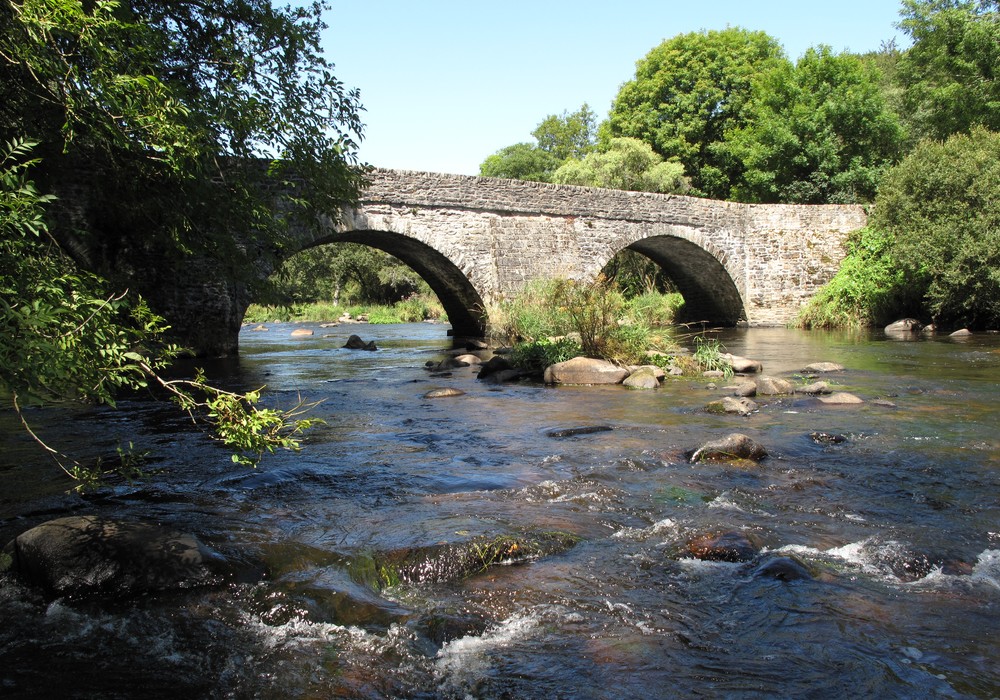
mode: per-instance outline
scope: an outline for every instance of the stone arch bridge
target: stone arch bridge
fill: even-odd
[[[728,325],[774,326],[792,321],[805,301],[836,272],[845,254],[845,237],[866,224],[866,215],[861,206],[751,205],[680,196],[610,190],[465,176],[376,169],[357,207],[326,216],[319,227],[295,232],[299,250],[335,242],[359,242],[386,251],[409,265],[428,282],[447,310],[454,336],[482,336],[485,310],[490,303],[514,296],[529,280],[558,277],[593,280],[610,259],[625,248],[637,251],[662,266],[684,296],[686,320]],[[195,309],[178,314],[198,326],[209,322],[213,331],[189,328],[186,340],[204,353],[227,354],[237,350],[239,327],[248,302],[232,291],[228,299],[197,303]],[[168,315],[183,337],[187,324]],[[223,326],[228,336],[218,338]],[[191,313],[203,316],[195,322]]]

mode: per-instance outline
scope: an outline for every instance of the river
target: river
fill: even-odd
[[[316,327],[312,337],[291,338],[292,325],[272,324],[267,332],[243,331],[240,362],[208,369],[218,380],[238,388],[268,385],[267,402],[323,401],[313,412],[327,422],[310,433],[301,453],[271,455],[256,470],[240,467],[171,407],[134,397],[117,409],[32,410],[31,418],[49,438],[82,454],[113,454],[120,436],[150,449],[153,478],[82,496],[66,493],[66,483],[4,412],[0,486],[0,544],[35,524],[70,512],[151,521],[194,534],[248,573],[221,585],[125,598],[49,599],[9,577],[0,577],[0,697],[135,698],[998,698],[1000,689],[1000,335],[894,341],[879,333],[852,335],[773,329],[730,330],[720,337],[730,352],[762,361],[766,374],[793,378],[806,363],[831,360],[848,368],[826,379],[866,400],[861,406],[828,406],[806,397],[760,399],[761,410],[748,417],[707,414],[705,404],[727,393],[725,380],[669,380],[659,390],[484,384],[470,368],[433,378],[424,366],[450,349],[445,325]],[[396,584],[379,592],[358,582],[347,563],[366,554],[504,534],[555,530],[574,534],[579,542],[565,552],[442,583]],[[705,562],[685,555],[686,543],[701,534],[736,530],[750,533],[761,543],[762,555],[751,563]],[[755,467],[689,462],[686,455],[704,442],[736,430],[761,441],[770,456]],[[811,571],[808,578],[787,581],[759,573],[762,561],[793,555]],[[378,343],[377,353],[341,349],[349,332]],[[560,438],[555,431],[598,424],[615,429]],[[465,395],[431,400],[422,396],[434,387],[459,387]]]

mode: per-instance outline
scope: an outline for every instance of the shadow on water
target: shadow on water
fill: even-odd
[[[266,332],[243,331],[240,361],[208,368],[214,378],[238,388],[268,387],[266,401],[279,405],[315,400],[325,424],[310,433],[300,454],[277,454],[252,471],[232,464],[227,453],[167,408],[138,398],[123,402],[120,412],[88,409],[37,412],[38,423],[62,443],[97,452],[112,450],[118,435],[152,447],[159,475],[149,482],[117,486],[88,498],[65,494],[66,485],[4,414],[0,541],[66,512],[154,522],[195,534],[223,557],[264,574],[185,590],[131,597],[47,598],[7,574],[0,581],[0,695],[87,697],[437,697],[530,698],[769,697],[992,698],[1000,695],[1000,482],[1000,337],[892,342],[879,335],[842,335],[763,328],[723,333],[729,351],[763,361],[766,373],[803,383],[802,367],[814,361],[838,362],[847,368],[823,379],[866,400],[858,406],[829,406],[806,396],[758,397],[761,409],[748,417],[709,415],[704,406],[733,390],[701,378],[669,381],[653,392],[604,387],[491,386],[477,381],[472,367],[433,377],[425,367],[452,347],[443,327],[426,325],[339,327],[292,339],[290,325],[275,324]],[[370,563],[386,553],[411,553],[550,532],[571,533],[575,545],[559,554],[496,566],[459,580],[399,583]],[[689,453],[707,440],[736,430],[754,436],[770,453],[758,466],[688,462]],[[743,532],[758,546],[750,561],[704,561],[690,557],[690,542],[708,533]],[[376,341],[379,351],[350,351],[341,347],[350,332]],[[449,386],[465,393],[446,399],[425,399],[428,390]]]

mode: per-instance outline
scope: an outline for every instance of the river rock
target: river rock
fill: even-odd
[[[352,334],[343,347],[347,349],[374,351],[378,349],[374,341],[366,342],[362,340],[359,336]]]
[[[917,320],[910,318],[906,318],[895,321],[884,328],[884,332],[891,335],[910,334],[917,333],[922,329],[922,324]]]
[[[465,395],[465,392],[459,389],[458,388],[447,388],[439,388],[428,391],[423,396],[424,399],[431,399],[455,397]]]
[[[660,380],[657,375],[657,369],[662,375],[662,369],[651,366],[642,366],[637,368],[622,381],[625,386],[635,389],[654,389],[660,387]]]
[[[798,393],[811,395],[830,394],[832,390],[830,388],[828,383],[823,381],[818,381],[808,384],[799,386],[795,388],[795,392]]]
[[[814,578],[813,574],[805,564],[797,558],[792,556],[781,556],[768,559],[756,567],[753,572],[753,576],[757,578],[771,578],[782,581],[810,580]]]
[[[743,357],[734,355],[729,353],[726,353],[721,356],[726,359],[731,365],[734,372],[740,374],[751,374],[763,372],[763,367],[761,362]]]
[[[971,336],[973,334],[966,328],[962,328],[964,329],[957,330],[949,334],[949,337],[954,338],[962,338]]]
[[[299,328],[291,331],[290,336],[293,337],[301,337],[312,336],[314,335],[314,331],[310,329]]]
[[[219,564],[221,559],[201,544],[194,536],[146,523],[116,521],[93,516],[70,516],[46,522],[21,534],[7,546],[13,558],[12,567],[23,579],[56,595],[75,595],[99,592],[136,593],[207,584],[215,578],[209,566]]]
[[[482,364],[482,359],[476,355],[468,353],[461,354],[453,358],[456,362],[462,362],[466,366],[477,366]]]
[[[808,365],[802,369],[802,374],[805,374],[839,372],[844,370],[843,366],[839,364],[831,362],[817,362]]]
[[[760,543],[754,535],[740,531],[728,531],[730,532],[705,534],[694,538],[687,543],[686,549],[688,554],[694,558],[706,561],[741,562],[748,562],[755,558],[760,550]]]
[[[757,384],[753,381],[746,381],[738,384],[733,387],[732,388],[734,395],[738,397],[754,397],[757,393]]]
[[[767,457],[768,453],[762,445],[746,435],[739,433],[732,433],[721,439],[708,442],[694,452],[691,457],[690,462],[707,461],[730,461],[743,459],[757,462]]]
[[[848,392],[837,392],[827,396],[821,396],[817,399],[825,404],[834,405],[854,405],[864,403],[864,400]]]
[[[758,404],[747,397],[735,398],[726,396],[717,401],[713,401],[706,406],[706,412],[718,414],[736,414],[744,416],[748,416],[759,409]]]
[[[627,370],[608,361],[583,357],[576,357],[564,362],[557,363],[547,367],[544,373],[544,383],[551,384],[589,385],[612,384],[619,384],[629,375]]]
[[[794,385],[788,380],[781,378],[766,376],[761,376],[756,379],[756,394],[761,396],[794,394]]]

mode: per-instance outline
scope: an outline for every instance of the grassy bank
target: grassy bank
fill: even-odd
[[[343,305],[326,302],[315,302],[279,306],[251,305],[245,315],[243,323],[289,322],[335,322],[346,314],[355,319],[364,319],[373,324],[411,323],[429,320],[447,322],[447,316],[439,301],[433,297],[415,296],[390,306],[357,304]]]

